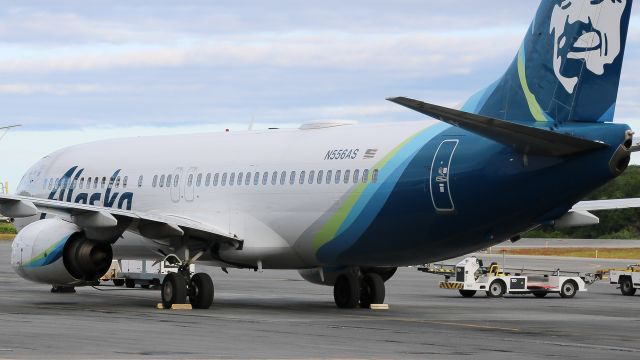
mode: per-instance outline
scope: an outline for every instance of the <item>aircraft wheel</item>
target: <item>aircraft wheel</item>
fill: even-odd
[[[503,296],[506,292],[506,287],[505,283],[501,280],[494,280],[489,286],[489,287],[486,293],[488,297],[494,298],[498,298]]]
[[[176,304],[183,304],[186,302],[187,290],[186,282],[185,278],[181,275],[176,273],[170,273],[165,276],[161,289],[162,303],[165,308],[171,308],[171,305]]]
[[[545,297],[548,293],[545,291],[535,291],[534,290],[533,295],[538,298],[542,298]]]
[[[334,298],[336,305],[340,308],[353,308],[357,307],[360,299],[360,283],[356,275],[352,273],[346,273],[338,276],[334,285]]]
[[[135,288],[135,281],[132,279],[125,279],[125,286],[128,288]]]
[[[115,287],[116,286],[120,286],[118,287],[125,285],[125,280],[123,279],[112,279],[112,281]]]
[[[474,290],[459,290],[460,293],[463,297],[468,298],[473,297],[476,293],[478,291]]]
[[[208,309],[212,304],[214,296],[214,286],[211,277],[205,273],[198,273],[193,275],[190,281],[189,300],[194,309]]]
[[[631,296],[635,295],[636,291],[636,290],[633,286],[633,284],[631,278],[627,276],[626,276],[620,280],[620,287],[621,293],[625,296]]]
[[[578,288],[577,284],[572,280],[568,280],[563,283],[561,288],[560,295],[563,298],[572,298],[576,295]]]
[[[385,287],[383,277],[376,273],[366,273],[362,280],[362,284],[360,294],[360,303],[361,307],[365,308],[369,308],[371,304],[381,304],[384,302],[385,294]]]

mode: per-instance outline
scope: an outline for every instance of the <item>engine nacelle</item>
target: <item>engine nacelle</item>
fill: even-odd
[[[56,218],[40,220],[32,223],[23,228],[17,235],[12,245],[11,263],[17,274],[26,279],[37,282],[61,286],[78,286],[92,284],[108,271],[111,264],[113,255],[111,244],[87,239],[81,229],[75,224]]]
[[[364,273],[371,272],[379,274],[385,282],[393,276],[398,269],[395,267],[383,267],[373,268],[369,267],[365,268],[348,268],[317,268],[298,270],[299,273],[303,279],[314,284],[329,286],[333,286],[338,276],[348,271],[356,271],[362,274]]]

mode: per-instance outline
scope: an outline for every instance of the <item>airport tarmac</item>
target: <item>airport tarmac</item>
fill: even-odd
[[[216,286],[216,299],[212,309],[187,311],[155,310],[159,297],[159,291],[104,287],[102,291],[91,288],[79,288],[77,294],[50,294],[48,286],[30,283],[15,275],[9,265],[10,242],[0,242],[0,341],[0,358],[92,358],[243,358],[321,358],[510,359],[522,358],[599,359],[640,359],[640,296],[625,297],[613,286],[605,282],[593,284],[587,293],[580,293],[573,299],[561,299],[557,294],[540,299],[529,296],[511,296],[501,299],[489,299],[483,296],[468,299],[460,297],[457,292],[437,289],[441,277],[421,273],[412,268],[401,269],[387,284],[389,310],[340,310],[333,305],[332,288],[306,283],[293,271],[266,271],[258,274],[247,270],[233,270],[227,275],[216,269],[200,267],[213,275]],[[627,265],[620,261],[562,259],[558,260],[507,257],[507,265],[546,268],[562,267],[568,270],[594,271],[600,268]],[[501,259],[495,256],[486,259]]]

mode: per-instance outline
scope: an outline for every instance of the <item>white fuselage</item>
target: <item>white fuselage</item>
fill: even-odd
[[[69,147],[46,156],[31,168],[19,185],[18,194],[44,198],[50,197],[61,177],[73,167],[78,166],[68,184],[60,184],[52,199],[75,202],[93,200],[94,205],[105,206],[105,190],[115,172],[120,169],[112,184],[110,206],[118,206],[142,213],[175,216],[197,221],[244,240],[244,250],[225,253],[225,261],[250,264],[260,261],[265,268],[304,268],[320,265],[311,244],[314,233],[309,231],[313,224],[337,209],[347,194],[356,190],[356,185],[363,181],[363,174],[367,174],[366,181],[379,181],[376,165],[395,148],[414,135],[428,128],[443,125],[434,120],[393,124],[355,125],[335,124],[308,129],[280,129],[257,131],[129,138],[102,141]],[[167,252],[166,246],[127,231],[113,246],[117,258],[158,258],[157,248]],[[119,199],[127,192],[132,194],[131,199]],[[25,222],[18,222],[19,227],[37,219],[32,218]],[[75,200],[85,192],[85,200]]]

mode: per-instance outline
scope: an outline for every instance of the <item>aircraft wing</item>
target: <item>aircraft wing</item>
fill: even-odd
[[[582,201],[574,205],[572,210],[579,211],[587,211],[610,210],[616,209],[635,208],[640,208],[640,198],[627,198],[625,199],[597,200],[586,201]]]
[[[134,232],[151,239],[164,242],[172,238],[187,236],[193,239],[197,239],[213,243],[221,243],[241,250],[244,242],[235,235],[221,230],[212,225],[203,223],[196,220],[180,216],[115,209],[91,205],[72,203],[62,201],[14,195],[0,195],[0,213],[7,217],[16,218],[35,216],[39,213],[44,213],[70,217],[71,221],[83,229],[106,229],[126,225],[125,230]]]

